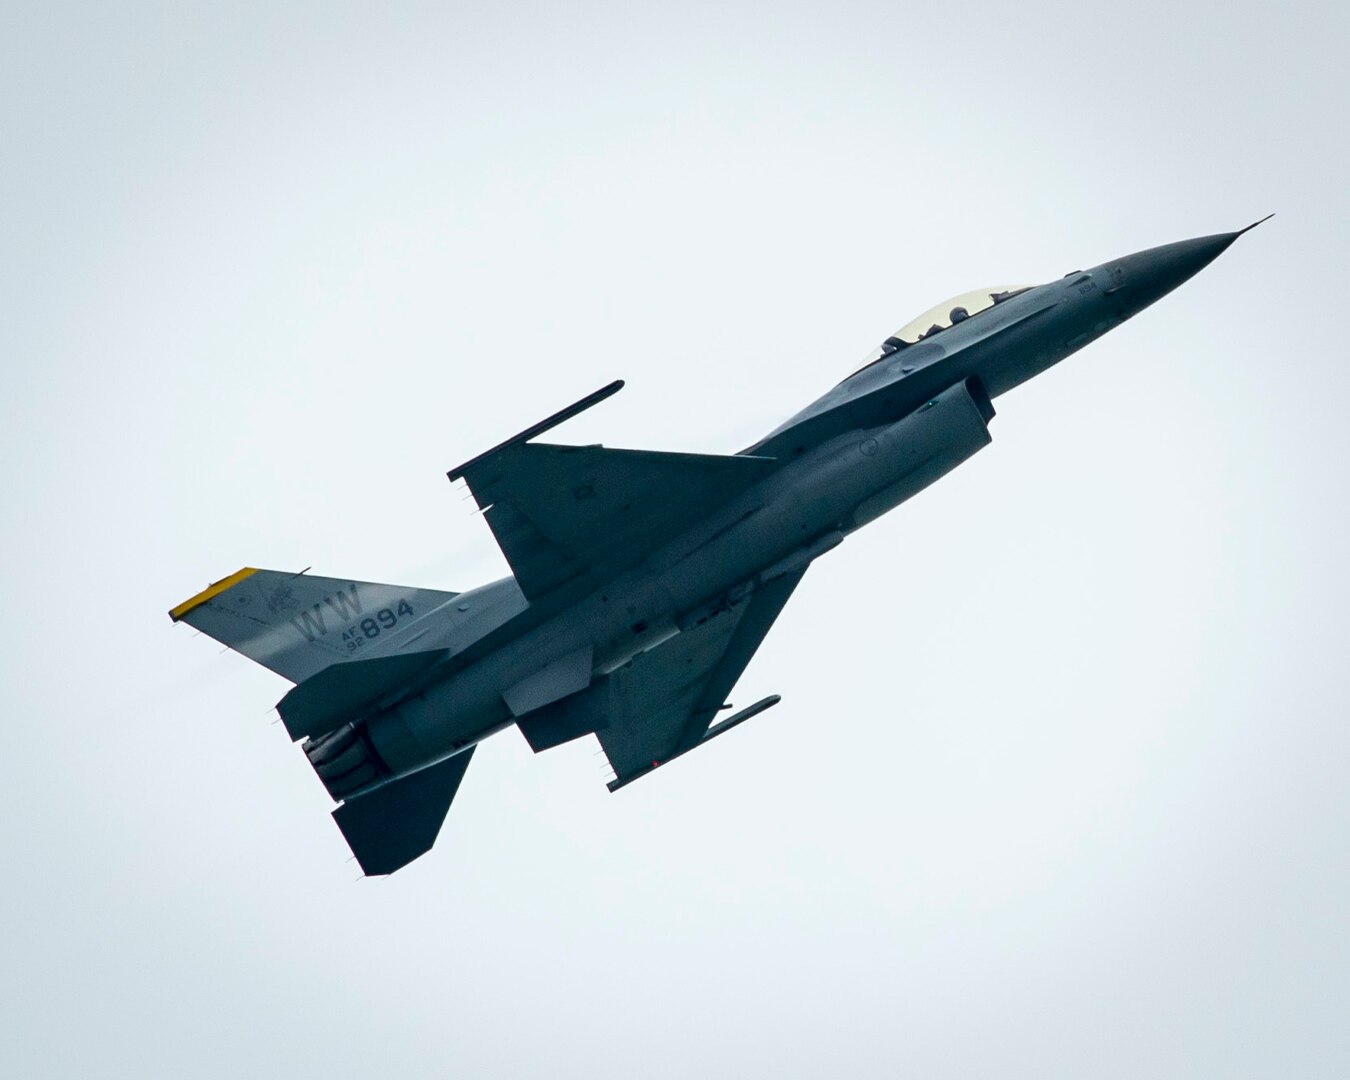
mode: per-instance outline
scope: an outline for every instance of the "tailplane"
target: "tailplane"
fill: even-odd
[[[454,756],[427,768],[350,799],[332,813],[364,874],[387,876],[429,851],[436,839],[476,748],[472,745]]]

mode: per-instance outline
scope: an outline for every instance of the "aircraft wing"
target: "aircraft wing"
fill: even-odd
[[[769,458],[688,454],[533,443],[527,440],[613,393],[623,384],[614,383],[448,473],[452,479],[464,478],[496,538],[523,592],[531,601],[568,581],[600,571],[611,574],[635,564],[697,520],[772,472],[777,463]]]
[[[632,660],[631,664],[609,675],[603,708],[608,725],[595,732],[616,775],[610,786],[612,791],[698,744],[706,735],[733,688],[802,577],[805,569],[772,580],[738,604]]]

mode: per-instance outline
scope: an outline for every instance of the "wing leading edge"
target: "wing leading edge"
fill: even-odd
[[[615,392],[622,384],[614,383],[447,474],[466,481],[526,597],[533,600],[567,582],[600,572],[615,573],[642,560],[688,525],[767,476],[777,465],[772,458],[689,454],[534,443],[528,440]]]

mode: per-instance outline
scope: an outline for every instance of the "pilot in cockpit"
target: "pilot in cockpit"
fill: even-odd
[[[948,324],[933,323],[924,333],[920,335],[919,340],[923,340],[936,334],[970,317],[968,309],[963,306],[956,306],[951,309],[948,315]]]
[[[988,309],[1028,290],[1032,286],[1009,286],[1002,289],[977,290],[954,297],[922,314],[888,338],[866,358],[863,369],[935,335]],[[902,374],[913,369],[901,369]]]

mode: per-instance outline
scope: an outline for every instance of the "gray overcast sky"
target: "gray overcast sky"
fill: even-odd
[[[1350,1056],[1346,765],[1347,515],[1347,13],[1340,4],[1051,3],[961,5],[8,4],[0,15],[0,358],[4,359],[3,676],[7,781],[0,796],[0,1035],[10,1076],[971,1077],[1343,1076]],[[784,705],[674,767],[610,796],[592,739],[535,758],[514,731],[481,748],[434,853],[387,881],[357,881],[321,787],[270,712],[286,684],[166,619],[167,608],[243,564],[463,590],[505,572],[489,533],[442,471],[616,376],[629,388],[558,432],[562,440],[714,452],[738,450],[843,376],[889,332],[944,296],[985,284],[1043,280],[1157,243],[1235,228],[1279,213],[1179,292],[1044,377],[999,400],[992,448],[816,565],[745,677],[740,699],[781,691]]]

